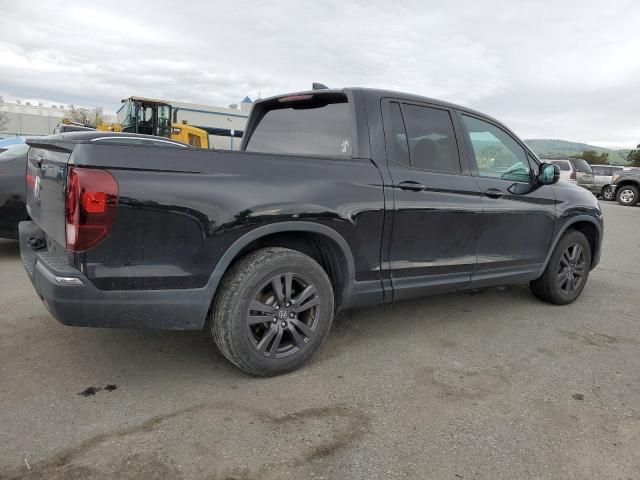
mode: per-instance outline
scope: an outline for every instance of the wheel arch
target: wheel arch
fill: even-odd
[[[640,181],[638,181],[634,179],[625,179],[616,184],[616,191],[617,191],[621,188],[627,186],[633,186],[639,189],[640,189]]]
[[[541,276],[544,271],[559,241],[568,229],[574,229],[579,231],[584,234],[588,241],[591,249],[591,255],[592,259],[591,270],[596,266],[599,258],[602,238],[602,227],[595,218],[587,215],[581,215],[572,218],[565,223],[558,231],[555,236],[546,258],[544,264],[539,273]]]
[[[249,252],[262,247],[271,246],[281,246],[300,251],[310,256],[320,263],[331,279],[336,299],[336,308],[343,304],[348,302],[355,279],[355,269],[353,256],[350,248],[344,237],[335,230],[325,225],[311,222],[286,221],[260,226],[248,232],[238,239],[227,249],[218,262],[209,280],[210,298],[213,300],[223,276],[238,259]]]

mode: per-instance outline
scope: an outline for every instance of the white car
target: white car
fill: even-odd
[[[542,160],[558,165],[560,168],[561,173],[560,178],[587,189],[591,191],[594,186],[594,175],[591,167],[584,159],[576,158],[572,158],[568,159],[558,159]]]
[[[572,164],[569,160],[550,160],[544,159],[543,161],[557,165],[560,169],[560,179],[575,184],[577,183],[576,172]]]

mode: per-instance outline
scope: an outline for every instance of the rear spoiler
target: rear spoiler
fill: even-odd
[[[25,142],[27,144],[31,147],[68,153],[72,153],[74,146],[74,142],[70,142],[58,135],[51,135],[53,136],[37,137],[27,138]]]

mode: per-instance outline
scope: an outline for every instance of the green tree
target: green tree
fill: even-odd
[[[627,162],[628,160],[630,166],[636,167],[640,167],[640,144],[638,144],[636,148],[630,151],[627,156]]]
[[[574,156],[574,158],[580,158],[586,161],[591,165],[595,164],[596,165],[608,165],[608,160],[609,154],[605,152],[600,154],[599,154],[594,150],[587,150],[582,152],[582,154]]]

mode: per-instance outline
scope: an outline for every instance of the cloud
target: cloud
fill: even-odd
[[[111,2],[52,3],[43,1],[15,2],[0,17],[0,93],[8,97],[42,98],[88,106],[103,105],[114,111],[122,97],[137,95],[221,105],[237,102],[246,95],[265,96],[309,88],[314,80],[333,86],[363,86],[387,88],[440,98],[479,109],[504,121],[523,137],[561,138],[630,147],[640,141],[638,109],[640,94],[640,3],[624,0],[603,2],[497,1],[342,1],[308,2],[284,1],[184,2]]]

